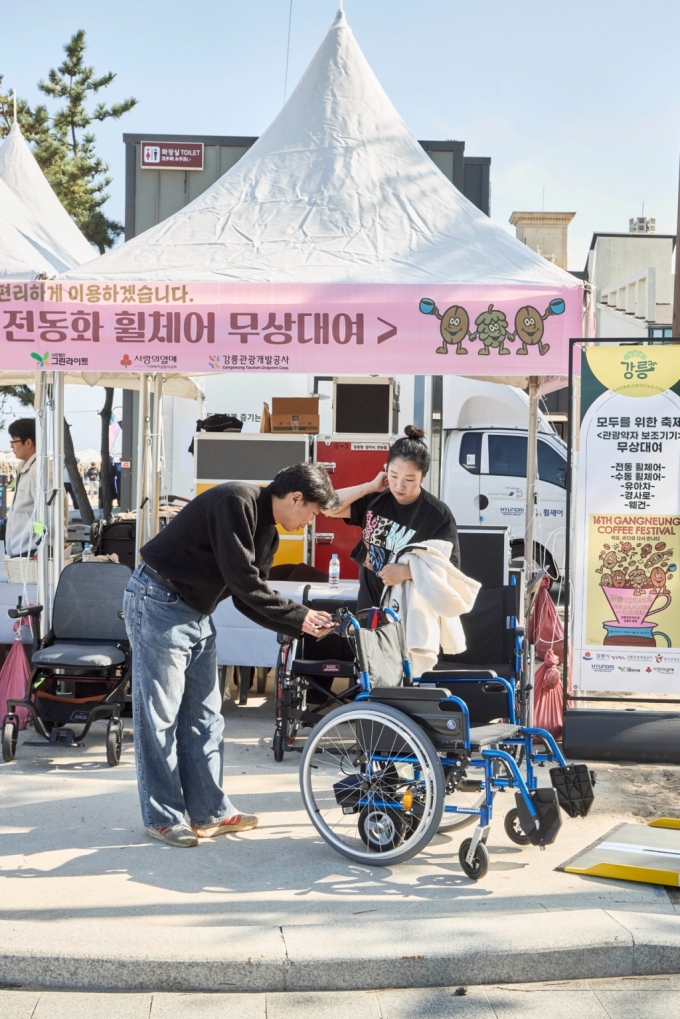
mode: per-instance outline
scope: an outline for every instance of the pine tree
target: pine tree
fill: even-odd
[[[101,122],[111,118],[119,119],[137,104],[137,100],[131,97],[108,107],[100,101],[91,112],[87,107],[88,99],[110,85],[117,76],[112,72],[96,78],[94,68],[83,63],[86,46],[85,31],[78,30],[64,48],[66,56],[59,68],[49,70],[47,80],[37,83],[41,92],[52,99],[66,101],[50,119],[46,106],[38,105],[33,109],[23,100],[17,100],[17,119],[26,138],[33,146],[34,155],[61,202],[73,217],[86,238],[97,246],[102,254],[112,246],[123,231],[123,225],[105,216],[101,209],[109,197],[106,189],[111,182],[108,165],[96,154],[94,134],[88,130],[95,120]],[[0,137],[7,134],[13,122],[12,99],[7,95],[0,94]]]

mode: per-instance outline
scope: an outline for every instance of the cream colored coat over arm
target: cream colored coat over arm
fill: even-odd
[[[481,585],[476,581],[466,576],[450,562],[452,547],[451,542],[432,540],[409,546],[399,554],[398,561],[409,565],[412,579],[387,590],[384,603],[394,609],[403,621],[406,644],[412,665],[414,678],[419,676],[436,665],[440,646],[445,654],[457,654],[465,650],[465,636],[459,616],[471,610]]]

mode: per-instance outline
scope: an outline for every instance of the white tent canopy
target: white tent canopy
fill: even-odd
[[[138,373],[68,372],[63,372],[65,385],[81,385],[109,387],[137,391],[140,389],[140,377]],[[165,395],[201,401],[205,397],[200,383],[192,378],[178,373],[163,376],[163,391]],[[1,385],[34,385],[37,372],[24,372],[2,371],[0,375]]]
[[[15,218],[8,217],[7,210],[18,200],[0,179],[0,279],[27,280],[35,279],[38,274],[54,275],[54,267],[38,249],[15,224]],[[5,201],[9,195],[9,202]]]
[[[185,209],[87,266],[86,277],[93,280],[122,280],[326,283],[453,283],[577,285],[577,281],[521,243],[479,211],[443,175],[410,132],[373,74],[341,11],[298,86],[274,122],[231,170]],[[66,274],[73,279],[83,275],[76,270]]]
[[[52,276],[92,260],[96,256],[94,250],[60,202],[41,170],[20,130],[19,125],[15,122],[0,149],[0,209],[3,215],[35,248],[43,263],[35,268],[33,276],[40,272],[46,272]],[[0,223],[0,238],[4,233],[4,224]]]

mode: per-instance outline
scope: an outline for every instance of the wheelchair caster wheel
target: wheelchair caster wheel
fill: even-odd
[[[120,761],[122,749],[123,726],[121,720],[116,718],[112,718],[108,721],[106,740],[106,749],[107,763],[112,767],[117,766]]]
[[[284,756],[284,738],[281,732],[275,732],[273,739],[273,750],[274,758],[277,763],[282,763]]]
[[[407,825],[401,811],[379,807],[364,807],[359,816],[358,828],[361,839],[368,848],[377,852],[386,852],[396,848],[402,843],[407,832]]]
[[[5,719],[2,732],[2,750],[3,760],[9,763],[15,759],[18,739],[18,726],[16,722],[13,718]]]
[[[462,868],[466,875],[473,880],[480,880],[486,875],[489,865],[489,855],[486,847],[481,841],[478,845],[472,863],[469,865],[466,858],[472,841],[469,837],[463,841],[459,848],[459,861]]]
[[[519,821],[518,809],[513,808],[505,815],[504,822],[505,831],[509,839],[518,846],[525,846],[530,844],[530,838],[524,834]]]

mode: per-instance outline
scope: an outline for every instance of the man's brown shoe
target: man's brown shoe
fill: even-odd
[[[200,838],[209,838],[218,835],[244,831],[254,828],[258,825],[259,818],[255,815],[237,813],[219,822],[200,826],[192,826],[194,833]]]

